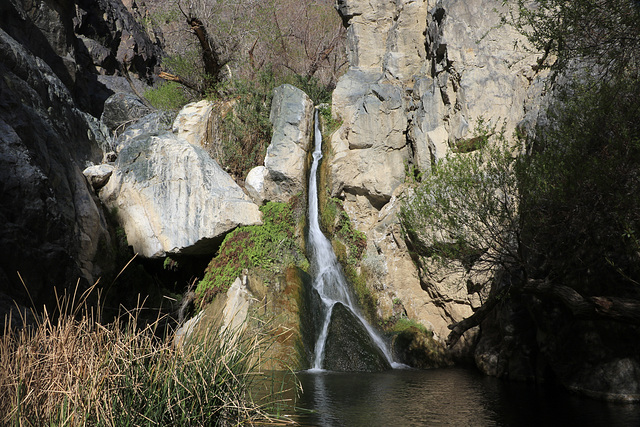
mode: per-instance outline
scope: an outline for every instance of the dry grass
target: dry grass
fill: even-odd
[[[218,330],[206,338],[181,347],[174,346],[172,337],[160,338],[155,334],[160,320],[142,327],[138,323],[138,311],[125,313],[113,323],[103,326],[98,320],[100,315],[86,303],[86,293],[76,300],[76,295],[60,297],[57,312],[53,314],[46,312],[39,316],[36,325],[19,330],[6,329],[0,340],[0,424],[17,426],[48,425],[82,426],[87,425],[235,425],[246,423],[275,421],[259,406],[251,401],[249,394],[254,371],[255,355],[264,344],[264,338],[254,335],[245,339],[229,339],[236,331]]]

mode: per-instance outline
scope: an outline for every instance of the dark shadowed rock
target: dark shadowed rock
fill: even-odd
[[[153,109],[144,104],[140,98],[135,95],[127,93],[116,93],[110,97],[105,101],[103,113],[101,119],[104,124],[112,131],[118,133],[122,133],[126,128],[145,116],[153,112]]]
[[[79,278],[85,283],[91,282],[101,274],[99,246],[108,247],[110,240],[105,219],[95,197],[82,172],[87,163],[98,163],[102,157],[99,136],[85,114],[76,108],[71,93],[49,66],[0,29],[0,108],[0,269],[5,273],[0,275],[0,291],[26,305],[31,305],[18,274],[22,276],[37,307],[52,300],[54,284],[60,292],[63,287],[74,287]]]
[[[386,370],[391,368],[385,356],[373,341],[361,321],[346,307],[338,302],[333,307],[330,324],[328,331],[323,368],[334,371],[342,371],[377,372]]]

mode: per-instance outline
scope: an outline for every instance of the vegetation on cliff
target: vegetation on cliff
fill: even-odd
[[[208,265],[203,278],[198,284],[196,291],[197,298],[203,303],[209,303],[219,292],[225,292],[238,276],[239,278],[245,269],[264,277],[264,281],[268,284],[275,275],[283,274],[287,267],[291,265],[300,265],[304,267],[307,262],[296,236],[296,226],[298,219],[296,213],[300,206],[293,206],[301,203],[301,199],[296,199],[290,204],[275,202],[270,202],[260,208],[263,214],[263,225],[239,227],[226,236],[217,254]]]
[[[514,24],[524,32],[536,46],[547,51],[540,64],[554,69],[551,90],[553,96],[546,111],[546,121],[540,122],[530,135],[513,139],[526,150],[517,158],[506,144],[505,134],[498,132],[493,136],[494,142],[470,154],[455,154],[436,166],[432,175],[424,179],[402,210],[401,221],[413,249],[425,255],[484,262],[487,267],[500,267],[509,273],[510,280],[496,284],[488,300],[471,317],[451,326],[448,343],[453,344],[468,329],[479,324],[505,297],[527,294],[560,304],[575,318],[615,320],[634,325],[640,324],[640,256],[639,247],[640,204],[636,196],[640,190],[640,82],[637,64],[640,59],[640,32],[637,25],[640,10],[634,2],[600,1],[538,1],[539,9],[528,9],[519,1],[519,17]],[[421,236],[428,229],[435,231],[428,243]]]

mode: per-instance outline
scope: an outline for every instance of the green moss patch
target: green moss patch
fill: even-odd
[[[209,303],[219,292],[226,292],[235,279],[241,275],[244,269],[257,270],[263,271],[268,285],[268,275],[272,277],[283,272],[287,266],[297,264],[304,265],[307,260],[300,250],[295,237],[295,221],[292,205],[283,203],[270,202],[260,208],[263,214],[263,225],[239,227],[226,236],[217,254],[211,261],[205,271],[204,278],[198,283],[196,294],[200,303]]]

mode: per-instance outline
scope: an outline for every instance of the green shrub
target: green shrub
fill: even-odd
[[[185,94],[184,88],[180,84],[173,82],[164,82],[157,87],[146,91],[144,95],[154,108],[165,110],[178,110],[189,102],[188,98]]]

